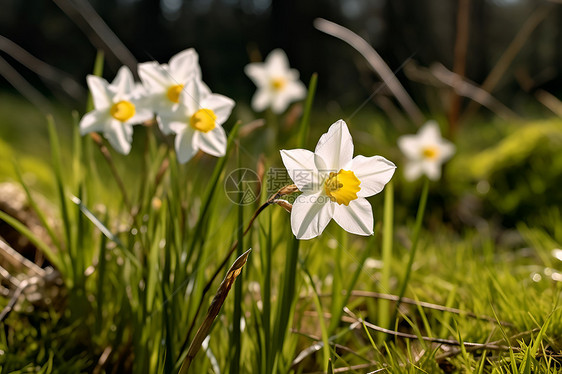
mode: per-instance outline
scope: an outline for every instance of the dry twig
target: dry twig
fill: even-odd
[[[180,369],[180,374],[185,374],[188,372],[191,362],[201,347],[203,341],[207,335],[225,300],[231,288],[246,262],[251,250],[251,248],[237,258],[228,271],[226,275],[210,305],[205,319],[200,326],[190,345],[186,356]]]

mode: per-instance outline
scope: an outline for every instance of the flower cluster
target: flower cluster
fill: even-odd
[[[179,162],[184,163],[191,159],[199,150],[217,157],[224,156],[226,149],[226,135],[222,125],[228,118],[235,104],[230,98],[212,92],[202,80],[197,54],[194,49],[188,49],[172,57],[168,64],[160,64],[154,61],[139,64],[138,71],[142,84],[135,83],[131,71],[126,67],[121,68],[113,82],[109,84],[105,79],[91,75],[87,77],[87,82],[92,95],[95,109],[84,116],[80,122],[81,133],[102,132],[111,145],[121,154],[129,154],[131,147],[133,126],[149,120],[156,114],[156,119],[160,128],[164,134],[175,134],[175,148]]]
[[[165,135],[175,135],[175,147],[178,161],[185,164],[200,150],[216,157],[225,156],[227,140],[222,124],[228,119],[235,104],[230,98],[212,92],[202,80],[197,53],[191,48],[172,57],[167,65],[153,61],[139,64],[138,71],[142,83],[136,83],[130,70],[123,66],[111,84],[102,78],[89,75],[87,79],[95,109],[85,115],[80,122],[81,133],[102,132],[111,145],[120,153],[130,153],[134,126],[154,118]],[[348,232],[360,235],[373,235],[373,214],[367,198],[380,192],[393,176],[396,166],[382,156],[353,156],[354,146],[347,124],[340,119],[321,137],[314,152],[302,149],[281,150],[281,157],[291,179],[301,193],[291,207],[291,225],[294,235],[299,239],[311,239],[321,234],[332,219]],[[306,88],[299,78],[299,72],[289,67],[287,56],[282,50],[276,49],[261,63],[250,63],[244,70],[258,88],[252,100],[253,110],[260,111],[270,107],[275,114],[284,111],[292,101],[306,97]],[[399,138],[398,146],[408,159],[405,169],[405,178],[412,181],[424,174],[431,180],[440,179],[441,165],[455,153],[454,145],[441,137],[437,123],[429,120],[416,135],[405,135]]]

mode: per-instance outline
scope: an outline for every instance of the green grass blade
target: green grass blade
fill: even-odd
[[[45,242],[40,239],[29,229],[22,223],[13,217],[4,212],[5,211],[0,210],[0,220],[2,220],[13,228],[28,239],[35,246],[42,252],[53,265],[56,269],[62,272],[65,269],[61,260],[58,256]]]
[[[300,123],[298,137],[297,147],[301,148],[305,146],[307,138],[310,125],[310,120],[309,120],[317,85],[318,73],[313,73],[310,80],[302,118]]]
[[[28,186],[23,179],[22,173],[18,163],[14,159],[14,168],[18,181],[24,190],[27,198],[28,203],[39,219],[42,225],[46,230],[53,243],[58,249],[60,251],[62,250],[60,240],[55,233],[52,228],[49,224],[43,210],[39,208],[39,207],[35,199],[34,199]]]
[[[301,266],[303,271],[306,276],[305,278],[307,281],[308,285],[312,290],[312,297],[318,316],[318,322],[320,326],[321,334],[323,345],[323,362],[327,364],[331,363],[330,358],[330,344],[328,331],[324,319],[324,315],[322,306],[319,295],[314,285],[314,282],[310,273],[303,262],[301,262]]]
[[[104,54],[103,50],[98,50],[97,52],[93,70],[93,75],[101,77],[103,73],[104,59]],[[86,109],[86,113],[94,109],[93,99],[91,95],[91,93],[88,98]]]
[[[125,247],[119,238],[115,235],[105,226],[101,220],[96,217],[83,203],[78,197],[72,196],[71,201],[78,206],[80,210],[101,232],[105,236],[117,244],[118,248],[120,248],[126,257],[127,257],[138,267],[142,266],[141,265],[135,254]]]
[[[242,349],[241,338],[241,326],[240,326],[242,314],[242,290],[243,278],[242,274],[238,278],[238,282],[236,282],[234,292],[234,307],[233,312],[231,342],[230,346],[233,351],[230,362],[230,373],[235,373],[240,372],[240,362]],[[238,257],[243,253],[244,243],[244,215],[243,194],[240,194],[240,200],[237,209],[238,216],[237,237],[238,237],[237,256]],[[238,168],[238,181],[242,181],[244,171],[242,167],[239,147],[237,147]]]
[[[385,188],[384,202],[383,225],[382,258],[383,263],[382,274],[380,284],[381,292],[386,293],[390,293],[390,282],[392,267],[393,231],[393,218],[394,194],[393,181],[390,181]],[[381,300],[379,302],[380,307],[379,314],[379,327],[388,328],[390,323],[389,314],[389,310],[390,302]],[[384,339],[384,335],[379,334],[380,339]]]
[[[50,116],[47,118],[48,122],[48,129],[51,147],[51,153],[56,185],[56,189],[58,194],[59,199],[61,216],[63,221],[63,229],[66,240],[66,248],[72,264],[74,255],[74,251],[72,239],[72,226],[66,201],[67,201],[64,180],[63,182],[62,172],[63,166],[60,151],[61,147],[60,146],[59,139],[57,134],[53,117]]]
[[[194,230],[193,232],[197,235],[193,235],[190,243],[187,260],[188,263],[198,242],[206,236],[203,229],[205,221],[209,212],[214,195],[218,184],[219,179],[221,176],[229,155],[231,149],[242,122],[237,122],[231,131],[228,137],[225,156],[218,159],[217,163],[214,169],[203,198],[200,213]]]
[[[410,277],[413,264],[418,246],[418,242],[426,206],[428,196],[429,186],[429,179],[424,177],[424,182],[420,198],[415,224],[412,245],[408,262],[406,266],[406,272],[403,280],[401,286],[399,293],[399,299],[396,305],[394,313],[393,320],[396,320],[401,301],[405,293]]]

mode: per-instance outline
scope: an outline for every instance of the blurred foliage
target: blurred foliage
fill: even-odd
[[[509,131],[504,138],[484,149],[473,153],[460,153],[448,168],[450,172],[449,177],[457,181],[475,184],[475,191],[482,201],[484,217],[500,215],[504,224],[512,226],[520,220],[531,221],[547,208],[553,206],[562,206],[562,151],[562,121],[559,117],[546,120],[511,125]]]

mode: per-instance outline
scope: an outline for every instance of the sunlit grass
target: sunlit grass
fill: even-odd
[[[416,253],[395,326],[383,326],[385,320],[390,321],[397,303],[389,295],[397,296],[406,277],[416,225],[416,212],[422,185],[409,185],[398,175],[394,183],[393,226],[385,222],[385,193],[369,198],[375,213],[375,236],[365,238],[349,235],[333,222],[318,239],[297,242],[290,232],[289,214],[278,206],[270,206],[258,219],[238,250],[253,249],[243,270],[239,290],[229,294],[207,340],[190,366],[193,373],[239,372],[244,373],[290,372],[311,373],[349,368],[349,372],[364,373],[383,369],[387,372],[560,372],[562,264],[551,251],[562,246],[562,218],[559,206],[545,206],[530,219],[521,216],[517,225],[507,228],[482,220],[466,225],[443,202],[459,201],[463,193],[477,193],[470,175],[459,181],[454,179],[461,173],[450,165],[443,182],[430,185],[427,210],[419,234]],[[228,267],[223,269],[212,284],[207,283],[250,218],[260,203],[238,208],[223,192],[224,175],[242,165],[253,168],[259,161],[254,156],[261,129],[245,138],[237,136],[232,119],[226,127],[233,139],[227,158],[198,157],[184,165],[177,163],[172,148],[149,126],[135,134],[133,157],[125,157],[112,153],[114,165],[134,209],[127,208],[111,170],[91,138],[65,133],[64,124],[57,123],[51,130],[52,161],[21,157],[10,144],[0,144],[9,156],[15,158],[31,197],[42,194],[49,196],[53,210],[42,212],[55,240],[49,246],[66,288],[49,306],[23,301],[2,324],[0,338],[2,372],[176,372]],[[394,146],[398,134],[389,124],[357,117],[358,150],[380,145],[376,152],[393,160],[400,158]],[[281,166],[278,148],[303,146],[308,149],[327,127],[311,113],[311,129],[297,125],[285,128],[274,149],[265,149],[265,166]],[[473,136],[459,140],[460,163],[485,150],[475,145]],[[391,261],[383,262],[384,236],[391,232]],[[371,324],[412,335],[407,339],[371,329]],[[48,184],[29,184],[26,173],[35,173]],[[10,162],[2,161],[7,175],[18,178]],[[234,151],[235,139],[240,145],[239,157]],[[267,200],[264,182],[260,202]],[[445,311],[416,301],[435,304]]]

